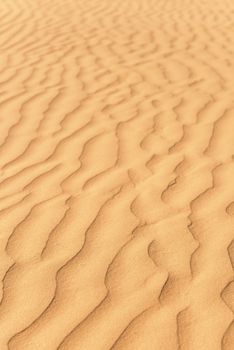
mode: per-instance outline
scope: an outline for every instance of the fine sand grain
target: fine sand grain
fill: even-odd
[[[0,350],[234,350],[234,345],[234,155],[234,0],[1,0],[0,5],[0,276]]]

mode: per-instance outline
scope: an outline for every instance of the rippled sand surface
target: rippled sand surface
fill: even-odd
[[[0,350],[234,350],[234,282],[233,278],[234,254],[234,1],[228,0],[1,0],[0,5],[0,280]]]

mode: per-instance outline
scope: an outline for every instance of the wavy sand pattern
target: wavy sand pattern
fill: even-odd
[[[234,2],[229,0],[5,0],[0,2],[0,178],[0,239],[1,259],[0,350],[234,350],[234,344],[234,179]]]

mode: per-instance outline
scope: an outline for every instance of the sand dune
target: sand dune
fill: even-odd
[[[234,2],[230,0],[5,0],[0,3],[0,256],[1,293],[0,314],[0,350],[234,350],[234,344],[234,140]]]

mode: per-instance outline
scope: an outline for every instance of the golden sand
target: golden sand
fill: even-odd
[[[0,326],[0,350],[234,350],[234,282],[233,278],[234,250],[234,0],[1,0],[0,5],[0,266],[1,283]]]

